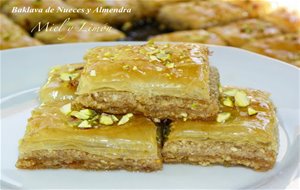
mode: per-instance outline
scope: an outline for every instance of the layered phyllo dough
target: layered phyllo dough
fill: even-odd
[[[151,17],[155,17],[159,11],[161,7],[165,6],[166,5],[181,2],[191,1],[189,0],[139,0],[142,11],[143,16]]]
[[[267,14],[271,11],[271,8],[272,6],[268,0],[223,0],[229,2],[234,5],[239,7],[247,11],[248,12],[250,17],[254,17],[254,18],[263,16]]]
[[[39,96],[41,102],[44,103],[51,102],[57,100],[72,100],[76,97],[75,93],[78,85],[78,81],[84,65],[83,63],[78,63],[80,64],[70,64],[57,66],[51,69],[51,71],[49,72],[47,81],[45,85],[40,89]]]
[[[296,62],[300,60],[300,33],[289,33],[291,34],[286,34],[272,37],[253,41],[249,43],[244,45],[243,48],[251,51],[278,59],[289,63],[294,64],[299,67],[299,66],[300,65]]]
[[[216,1],[194,1],[190,2],[186,2],[168,5],[161,8],[158,17],[158,21],[163,24],[170,28],[175,30],[198,29],[210,27],[218,25],[226,24],[230,22],[248,17],[248,13],[242,9],[231,4],[226,2]]]
[[[203,165],[220,164],[227,166],[232,165],[241,165],[261,171],[265,171],[270,169],[275,165],[278,148],[278,134],[277,121],[275,112],[275,108],[269,98],[269,94],[258,90],[229,88],[223,89],[221,99],[221,108],[216,121],[205,122],[203,121],[182,121],[178,120],[171,123],[168,135],[163,147],[162,155],[165,163],[187,163]]]
[[[153,37],[151,37],[152,40],[157,41],[163,41],[182,42],[190,42],[207,44],[224,45],[226,45],[226,42],[224,40],[214,33],[204,30],[191,30],[187,31],[180,31],[163,34],[157,35]]]
[[[279,8],[273,11],[268,14],[264,15],[262,18],[265,20],[275,24],[279,27],[286,32],[300,32],[300,12],[294,11],[289,10],[285,8]]]
[[[61,0],[9,0],[2,6],[1,10],[11,18],[15,22],[20,25],[25,29],[32,32],[37,31],[42,28],[47,26],[48,22],[51,27],[53,23],[63,22],[66,18],[77,18],[79,14],[68,11],[72,9],[72,7],[66,4]],[[50,8],[55,9],[53,13],[45,11]]]
[[[111,0],[107,1],[97,0],[80,0],[82,1],[74,0],[66,0],[66,3],[78,8],[82,8],[91,9],[91,11],[87,14],[82,14],[83,17],[89,19],[102,23],[107,23],[113,25],[120,25],[125,23],[126,22],[131,22],[140,19],[142,15],[142,11],[139,4],[138,0]]]
[[[229,24],[224,26],[214,27],[208,30],[217,34],[225,40],[229,45],[233,46],[240,47],[246,43],[252,41],[256,39],[268,37],[280,34],[282,33],[281,29],[279,28],[275,25],[271,23],[264,21],[256,19],[246,19],[248,20],[243,20],[235,22]]]
[[[0,21],[1,19],[0,26],[0,49],[5,49],[16,48],[20,47],[31,46],[41,45],[43,44],[39,41],[31,37],[20,27],[4,15],[0,13]]]
[[[208,59],[209,53],[208,48],[202,45],[189,43],[183,44],[159,44],[150,43],[140,46],[134,46],[128,45],[109,47],[97,47],[89,50],[85,56],[86,65],[79,80],[79,85],[76,92],[78,96],[75,101],[78,106],[90,108],[116,114],[123,114],[129,112],[143,114],[152,118],[193,119],[208,119],[216,116],[218,109],[218,89],[219,78],[218,71],[214,68],[210,68]]]
[[[48,44],[59,43],[66,43],[73,42],[71,43],[80,42],[85,42],[108,41],[113,41],[121,39],[126,36],[120,31],[108,25],[95,22],[82,19],[77,19],[69,21],[65,24],[58,24],[53,27],[60,27],[60,31],[50,31],[44,30],[35,34],[35,38],[36,38],[43,42]]]
[[[152,171],[162,169],[162,164],[158,140],[158,136],[157,127],[147,118],[130,114],[116,116],[97,112],[87,109],[77,110],[73,110],[69,101],[55,101],[50,104],[45,104],[34,110],[31,117],[28,121],[26,132],[19,144],[19,157],[16,166],[23,169],[62,168],[101,170],[122,169],[137,171]]]

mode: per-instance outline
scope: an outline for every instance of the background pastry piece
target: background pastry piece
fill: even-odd
[[[269,1],[265,0],[224,0],[247,11],[248,12],[250,17],[259,17],[269,13],[271,10],[271,5]]]
[[[1,19],[0,26],[0,49],[18,48],[19,47],[31,46],[42,45],[42,43],[35,39],[31,37],[20,27],[4,15],[0,13],[0,21]]]
[[[218,111],[218,87],[219,79],[218,70],[209,68],[208,57],[209,52],[206,46],[198,44],[155,44],[149,43],[141,46],[129,46],[97,47],[89,50],[85,56],[86,65],[80,78],[77,90],[78,97],[76,99],[75,104],[116,114],[123,114],[128,112],[141,113],[152,118],[173,118],[196,119],[194,118],[208,119],[215,116]]]
[[[226,45],[226,42],[217,35],[214,33],[204,30],[190,30],[186,31],[180,31],[163,34],[157,35],[150,38],[151,39],[155,41],[164,41],[183,42],[191,42],[198,43],[211,44],[222,45]]]
[[[291,34],[286,34],[272,37],[253,41],[249,43],[244,45],[242,48],[261,54],[275,58],[292,64],[298,60],[300,60],[300,33],[289,33]],[[298,66],[299,67],[300,66],[296,64],[296,66]]]
[[[57,13],[47,13],[46,10],[49,7],[53,8],[56,11],[59,7],[63,9],[71,9],[72,7],[66,4],[61,0],[9,0],[8,2],[3,5],[1,10],[11,18],[18,24],[22,26],[26,30],[30,31],[41,22],[42,26],[48,22],[50,22],[50,27],[52,23],[55,23],[63,21],[68,18],[77,18],[79,14],[73,13],[61,13],[63,12]],[[21,13],[17,12],[17,13],[11,11],[16,7],[20,9],[26,8],[37,9],[42,9],[42,12],[36,12],[30,13],[22,11]]]
[[[256,170],[265,171],[270,169],[275,165],[278,148],[278,135],[277,120],[274,107],[267,94],[261,91],[246,89],[224,88],[221,100],[221,112],[218,116],[216,121],[207,122],[203,121],[174,121],[171,125],[163,147],[162,155],[165,163],[187,163],[203,165],[218,164],[222,164],[226,166],[231,165],[241,165],[252,168]]]
[[[277,35],[282,33],[281,29],[279,28],[275,25],[271,23],[264,21],[256,19],[248,19],[246,20],[242,20],[223,26],[215,27],[208,29],[208,30],[217,34],[226,41],[229,45],[239,47],[252,40]]]
[[[141,7],[143,16],[150,17],[155,17],[159,11],[161,7],[165,6],[166,5],[180,2],[191,1],[189,0],[139,0]]]
[[[84,63],[79,63],[81,64],[70,64],[58,66],[52,68],[48,75],[47,83],[42,87],[39,93],[39,97],[41,102],[44,103],[51,102],[55,100],[71,100],[75,98],[76,97],[75,92],[77,88],[80,75],[83,69]]]
[[[279,27],[286,32],[300,32],[300,13],[298,12],[289,10],[285,8],[279,8],[274,10],[268,14],[265,15],[261,18],[267,21],[271,22],[275,24]]]
[[[104,1],[100,0],[101,1],[95,0],[80,0],[82,1],[74,0],[66,0],[66,3],[78,8],[89,8],[93,11],[92,12],[88,14],[82,14],[83,17],[96,21],[103,23],[107,23],[113,25],[120,25],[126,22],[129,22],[137,20],[141,18],[142,11],[140,8],[138,0],[111,0],[107,1],[107,0]],[[122,12],[99,12],[99,11],[103,11],[105,9],[109,10],[110,9],[115,10],[113,9],[118,9]],[[99,10],[98,12],[93,12],[98,8]],[[130,12],[127,11],[130,9]]]
[[[158,21],[163,24],[170,28],[175,30],[196,29],[211,27],[213,26],[226,24],[230,22],[248,17],[248,13],[242,9],[230,4],[230,3],[218,1],[195,1],[193,2],[179,3],[165,6],[161,8],[158,17]]]
[[[19,145],[19,157],[16,166],[22,169],[62,168],[101,170],[120,169],[143,171],[152,171],[162,169],[162,163],[157,140],[157,127],[147,118],[140,116],[131,116],[126,123],[119,124],[124,116],[113,116],[114,119],[120,120],[112,124],[107,122],[112,116],[105,114],[101,114],[96,113],[91,110],[85,111],[80,110],[81,114],[72,114],[77,112],[67,113],[68,108],[62,108],[67,105],[70,101],[55,101],[50,104],[45,104],[34,110],[31,117],[28,121],[26,132]],[[83,116],[88,116],[92,118],[83,120]]]
[[[120,31],[111,27],[111,26],[91,21],[80,19],[76,19],[78,20],[73,20],[68,22],[60,28],[60,31],[48,31],[44,30],[40,32],[35,33],[35,37],[41,41],[48,44],[57,43],[80,42],[85,42],[108,41],[113,41],[118,40],[126,36]],[[60,27],[61,23],[54,26],[55,27]]]

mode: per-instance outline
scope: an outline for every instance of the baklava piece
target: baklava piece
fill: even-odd
[[[29,36],[21,27],[17,25],[12,21],[4,15],[0,13],[0,21],[1,19],[0,26],[0,49],[6,49],[22,47],[28,46],[32,46],[41,45],[42,43],[35,39]]]
[[[115,29],[108,25],[81,19],[73,20],[68,22],[60,28],[60,31],[50,31],[44,30],[40,32],[35,33],[35,38],[43,42],[48,44],[59,43],[82,42],[86,42],[109,41],[113,41],[121,39],[126,36],[119,30]],[[62,24],[58,24],[53,27],[60,27]]]
[[[167,5],[161,8],[158,17],[158,21],[163,24],[169,28],[176,30],[198,29],[210,27],[218,25],[222,25],[234,21],[248,17],[248,13],[242,9],[231,4],[226,2],[216,1],[192,1],[194,2],[179,3],[175,4]]]
[[[152,40],[157,41],[163,41],[182,42],[190,42],[207,44],[224,45],[226,45],[225,41],[222,39],[217,35],[215,33],[209,32],[205,30],[191,30],[189,31],[180,31],[164,34],[157,35],[151,38]]]
[[[65,168],[95,170],[103,170],[124,169],[132,171],[154,171],[162,168],[162,163],[157,138],[157,127],[148,119],[142,116],[137,116],[129,113],[122,116],[109,115],[104,113],[100,114],[92,110],[86,109],[76,111],[72,109],[71,104],[67,101],[56,101],[49,104],[44,104],[33,111],[28,123],[25,135],[19,142],[19,157],[15,167],[22,169]]]
[[[43,104],[44,103],[50,102],[56,100],[72,100],[76,97],[75,92],[77,88],[80,75],[83,69],[84,64],[79,63],[81,64],[70,64],[58,66],[52,68],[48,75],[48,79],[46,83],[41,89],[39,95],[40,100]]]
[[[72,19],[78,17],[78,14],[74,13],[64,12],[62,11],[73,9],[61,0],[10,0],[3,5],[1,10],[11,18],[15,22],[20,25],[25,29],[32,32],[39,31],[40,28],[46,27],[49,21],[49,28],[54,23],[62,22],[68,18]],[[60,10],[63,12],[55,13],[57,12],[51,13],[45,11],[50,7],[56,10]]]
[[[152,118],[191,119],[209,119],[216,116],[218,112],[218,90],[219,77],[217,69],[210,68],[208,59],[209,53],[208,48],[202,45],[189,43],[181,44],[159,44],[150,43],[140,46],[130,46],[97,47],[88,51],[85,57],[86,65],[80,78],[76,94],[79,95],[75,100],[75,104],[82,107],[86,107],[116,114],[124,114],[129,112],[143,114]]]
[[[235,165],[240,165],[252,168],[259,171],[265,171],[270,169],[275,165],[278,149],[278,135],[277,120],[274,107],[269,98],[269,95],[262,91],[246,89],[225,88],[221,98],[221,111],[218,115],[216,121],[207,122],[201,121],[175,121],[171,124],[167,138],[162,151],[164,162],[169,163],[186,163],[202,165],[204,166],[212,164],[221,164],[226,166]]]
[[[274,25],[274,24],[264,21],[256,19],[246,19],[248,20],[243,20],[231,23],[227,25],[223,26],[215,27],[208,29],[210,31],[215,33],[225,40],[229,45],[239,47],[250,41],[252,41],[256,39],[268,37],[280,34],[282,33],[281,29]]]
[[[66,0],[66,3],[78,8],[90,8],[91,12],[88,14],[82,14],[83,17],[92,20],[102,23],[107,23],[111,25],[119,25],[125,23],[130,23],[135,21],[141,18],[141,14],[142,14],[138,0],[112,0],[106,1],[98,0]]]
[[[261,54],[274,58],[287,62],[292,64],[299,60],[300,60],[300,33],[289,33],[291,34],[286,34],[272,37],[253,41],[249,43],[244,45],[242,48]]]
[[[142,15],[148,17],[155,17],[159,11],[161,7],[165,6],[166,5],[181,2],[190,1],[188,0],[139,0],[139,1],[141,5],[141,9],[143,10]]]
[[[255,18],[260,17],[269,13],[271,9],[271,5],[269,1],[265,0],[224,0],[245,10],[249,13],[249,16]]]
[[[279,27],[286,32],[300,32],[300,13],[296,11],[292,11],[285,8],[278,8],[268,14],[264,15],[262,18],[265,20],[275,24]]]

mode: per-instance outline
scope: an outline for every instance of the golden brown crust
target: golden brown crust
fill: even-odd
[[[230,22],[248,17],[248,13],[242,9],[239,8],[226,2],[216,1],[191,1],[193,2],[181,3],[167,5],[161,8],[158,17],[159,22],[163,23],[163,24],[172,29],[179,30],[194,29],[198,29],[205,28],[225,24]]]
[[[226,45],[226,43],[224,40],[214,33],[204,30],[190,30],[186,31],[180,31],[163,34],[157,35],[152,37],[151,40],[158,41],[164,41],[183,42],[191,42],[196,43],[211,44],[222,45]]]
[[[97,155],[90,154],[86,152],[75,150],[52,150],[50,151],[46,150],[37,150],[39,151],[34,151],[19,158],[16,164],[16,167],[22,169],[36,169],[59,168],[84,169],[85,170],[108,170],[123,169],[131,171],[142,171],[149,172],[162,169],[162,160],[158,159],[151,158],[147,159],[138,158],[134,159],[130,159],[122,157],[114,158],[114,159],[101,156]]]
[[[39,41],[29,36],[22,28],[17,25],[7,17],[4,15],[0,13],[0,21],[1,19],[0,26],[0,50],[2,49],[6,49],[22,47],[31,46],[41,45],[43,44]]]
[[[112,91],[100,92],[78,96],[72,104],[76,107],[87,107],[99,110],[110,113],[119,114],[124,114],[130,112],[142,114],[149,117],[154,118],[184,119],[197,119],[208,120],[213,119],[218,112],[219,108],[219,104],[218,100],[219,94],[218,88],[219,80],[219,76],[218,72],[216,68],[212,68],[210,73],[210,101],[203,101],[195,99],[180,98],[168,96],[155,96],[150,98],[146,97],[138,97],[133,94],[129,92],[118,92]]]
[[[213,32],[220,36],[222,39],[226,41],[229,45],[239,47],[248,42],[255,40],[255,39],[264,38],[281,34],[282,32],[280,28],[273,24],[268,22],[256,19],[247,19],[245,20],[237,21],[224,26],[215,27],[208,29],[211,32]]]
[[[300,33],[289,33],[287,34],[281,35],[262,39],[256,40],[249,43],[245,44],[242,48],[258,53],[271,57],[287,62],[292,64],[294,63],[297,67],[297,61],[299,61],[300,59]]]

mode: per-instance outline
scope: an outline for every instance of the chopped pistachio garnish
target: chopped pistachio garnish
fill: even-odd
[[[66,104],[60,108],[60,111],[66,115],[70,114],[72,111],[71,107],[71,103],[67,103],[69,104]]]
[[[104,55],[104,57],[111,57],[112,56],[111,52],[105,52]]]
[[[170,60],[171,56],[171,55],[164,52],[165,51],[159,51],[161,52],[156,55],[158,59],[162,60],[163,61]]]
[[[133,70],[135,71],[138,70],[137,66],[133,66]]]
[[[96,76],[96,71],[95,70],[91,70],[90,72],[90,76]]]
[[[78,128],[90,128],[93,126],[88,122],[90,121],[85,120],[81,122],[78,126]]]
[[[193,103],[191,106],[191,107],[193,110],[197,109],[198,105],[199,104]]]
[[[230,118],[231,114],[232,113],[226,112],[221,112],[223,113],[219,113],[217,116],[217,122],[222,123],[223,123]]]
[[[246,93],[243,91],[239,91],[235,94],[234,98],[235,96],[235,105],[241,107],[245,107],[249,105],[250,103],[250,102],[249,98],[248,98]]]
[[[224,99],[223,102],[224,105],[229,107],[233,107],[233,101],[228,97]]]
[[[130,66],[128,65],[124,65],[122,68],[126,70],[129,70]]]
[[[112,115],[104,114],[105,113],[101,114],[99,122],[101,123],[99,124],[108,125],[112,125],[114,122],[111,116]]]
[[[187,119],[188,114],[186,113],[181,113],[180,116],[182,116],[184,121],[188,120]]]
[[[248,115],[251,115],[249,116],[254,115],[258,113],[254,108],[248,107],[248,111],[247,109],[248,113]]]
[[[92,110],[88,109],[84,109],[82,110],[78,111],[80,112],[76,111],[72,111],[70,115],[76,117],[76,118],[84,120],[89,119],[95,116],[96,114],[96,112]]]
[[[70,81],[76,79],[79,75],[79,73],[61,73],[60,75],[60,79],[64,81]]]
[[[228,96],[235,96],[238,90],[236,89],[233,89],[229,90],[224,91],[223,95],[224,94]]]
[[[111,115],[111,117],[114,122],[118,122],[119,120],[115,115]]]
[[[133,114],[131,113],[129,113],[127,114],[123,116],[121,116],[123,117],[119,120],[118,125],[122,125],[126,123],[130,120],[131,117],[133,117]]]
[[[175,66],[175,64],[173,63],[166,63],[166,67],[169,68],[174,68]]]
[[[159,61],[159,60],[156,56],[152,55],[150,55],[150,60],[155,61]]]

